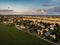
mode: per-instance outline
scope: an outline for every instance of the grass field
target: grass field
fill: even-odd
[[[15,27],[10,27],[4,24],[0,23],[0,45],[54,45],[52,44],[47,42],[37,38],[37,37],[29,35],[30,34],[20,31],[19,33],[18,29],[14,28]]]

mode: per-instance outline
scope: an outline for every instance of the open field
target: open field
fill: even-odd
[[[37,38],[38,37],[32,36],[26,33],[21,31],[19,32],[16,28],[7,26],[7,25],[0,23],[0,45],[54,45],[52,44],[47,42]]]

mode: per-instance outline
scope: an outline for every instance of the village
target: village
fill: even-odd
[[[18,31],[22,30],[25,31],[27,31],[33,34],[33,33],[45,39],[47,39],[53,42],[58,43],[60,44],[60,18],[57,17],[53,18],[50,16],[49,17],[43,16],[0,16],[0,22],[8,25],[9,26],[13,26],[21,30]]]

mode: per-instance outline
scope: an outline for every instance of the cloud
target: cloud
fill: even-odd
[[[31,15],[29,14],[33,15],[60,15],[60,7],[53,7],[55,8],[45,9],[31,9],[27,11],[23,12],[22,13],[22,14],[26,14]],[[43,13],[44,11],[44,14]]]
[[[60,15],[60,7],[53,7],[55,8],[47,9],[43,9],[46,14],[49,15]],[[39,12],[42,10],[40,9],[35,10],[38,12]]]
[[[25,14],[29,15],[60,15],[60,7],[52,7],[54,8],[46,9],[30,9],[25,11],[19,12],[14,12],[16,11],[9,13],[11,12],[7,13],[3,13],[6,14],[23,14],[27,15]],[[0,13],[0,14],[4,14],[2,13],[4,12]],[[3,11],[3,10],[2,9],[2,11]],[[6,9],[6,11],[7,11],[7,10]],[[1,11],[0,10],[0,12],[1,12]],[[44,11],[44,14],[43,13]]]
[[[60,3],[60,0],[52,0],[52,2],[59,3]]]
[[[51,11],[49,13],[56,15],[58,15],[59,14],[60,16],[60,8],[59,7],[55,7],[51,9],[48,9],[48,11]],[[49,12],[47,12],[47,13],[48,13]]]
[[[42,6],[47,7],[53,6],[49,4],[42,4]]]
[[[60,14],[60,7],[54,7],[54,11],[57,12],[59,12]]]

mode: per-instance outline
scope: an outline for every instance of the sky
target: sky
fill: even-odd
[[[9,10],[10,9],[15,11],[15,13],[24,14],[39,14],[40,15],[43,11],[44,12],[46,13],[44,14],[53,15],[60,15],[60,0],[0,0],[0,9],[8,9],[9,6]],[[41,9],[43,9],[43,10],[41,13]]]

